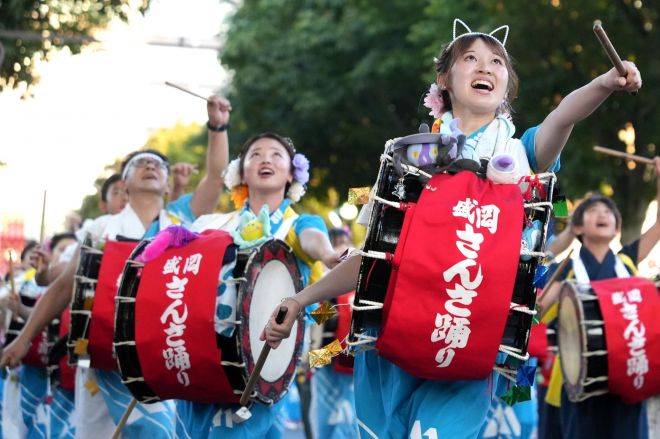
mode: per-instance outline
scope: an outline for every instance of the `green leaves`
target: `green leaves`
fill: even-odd
[[[135,8],[135,3],[128,0],[107,0],[103,1],[81,0],[44,0],[40,1],[0,0],[0,42],[4,56],[0,64],[0,90],[17,87],[22,81],[28,84],[38,81],[33,68],[36,59],[48,59],[52,51],[67,47],[73,53],[78,53],[83,45],[93,41],[93,31],[106,26],[113,17],[126,21],[131,10]],[[144,12],[148,6],[149,0],[144,0],[138,7],[139,12]]]

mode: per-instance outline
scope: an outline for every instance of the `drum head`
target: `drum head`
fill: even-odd
[[[271,240],[262,245],[260,249],[252,254],[246,265],[245,274],[247,282],[242,283],[239,292],[239,304],[237,318],[242,322],[239,337],[243,359],[247,366],[246,382],[265,343],[258,339],[273,311],[286,297],[291,297],[302,289],[302,280],[292,251],[283,241]],[[283,397],[295,374],[295,368],[301,351],[304,328],[304,320],[300,317],[292,329],[291,336],[283,341],[277,349],[271,350],[262,370],[260,378],[255,389],[259,400],[268,404],[276,402]]]
[[[558,316],[558,340],[561,365],[565,383],[569,392],[575,391],[579,393],[582,387],[582,382],[586,373],[586,363],[583,359],[583,354],[586,348],[586,341],[584,331],[581,323],[584,319],[584,311],[576,289],[576,285],[572,282],[564,282],[561,288],[560,294]]]

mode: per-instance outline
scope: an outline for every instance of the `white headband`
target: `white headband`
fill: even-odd
[[[127,178],[129,170],[133,165],[134,167],[136,161],[145,158],[149,158],[157,162],[167,164],[162,158],[155,154],[150,152],[144,152],[135,155],[129,160],[124,168],[122,175],[122,179],[124,180]]]

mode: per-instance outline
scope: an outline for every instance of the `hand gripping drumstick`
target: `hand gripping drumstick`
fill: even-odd
[[[136,398],[132,398],[123,415],[112,436],[112,439],[119,439],[121,431],[127,422],[128,419],[137,402]]]
[[[623,64],[621,59],[612,44],[604,30],[602,24],[600,20],[594,21],[593,30],[607,54],[610,60],[618,72],[621,76],[626,77],[628,73]],[[635,91],[630,94],[635,95],[638,93]]]
[[[244,390],[241,396],[240,401],[241,406],[246,406],[249,402],[250,396],[255,385],[260,376],[261,371],[272,347],[266,343],[264,345]],[[282,324],[286,316],[288,310],[286,306],[281,306],[275,319],[276,323]]]
[[[615,150],[598,146],[594,146],[592,150],[608,155],[618,157],[634,161],[639,163],[646,164],[650,164],[650,165],[654,164],[654,160],[650,158],[640,156]]]

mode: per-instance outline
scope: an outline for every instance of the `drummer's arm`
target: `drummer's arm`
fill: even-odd
[[[656,156],[654,159],[654,164],[656,175],[657,192],[656,199],[658,203],[658,208],[656,216],[656,221],[645,233],[641,235],[639,245],[638,255],[636,263],[643,261],[649,254],[660,239],[660,157]]]
[[[536,133],[535,145],[537,169],[541,171],[548,169],[559,155],[564,147],[570,135],[574,125],[587,117],[605,101],[613,91],[618,90],[635,91],[642,86],[641,75],[633,63],[624,60],[624,67],[628,73],[626,77],[621,77],[614,68],[594,79],[589,83],[580,88],[575,90],[562,99],[558,106],[547,116]]]
[[[576,236],[571,225],[568,225],[562,232],[557,235],[547,248],[547,251],[551,253],[553,258],[554,258],[561,253],[570,247],[574,240]]]
[[[268,324],[268,330],[261,333],[261,340],[267,340],[274,349],[278,346],[281,340],[288,337],[299,312],[311,304],[328,300],[355,289],[358,278],[361,256],[355,255],[342,262],[314,284],[304,289],[293,298],[286,299],[284,303],[288,309],[284,322],[280,325],[275,322],[275,317],[279,309],[279,305],[274,311]]]
[[[206,160],[206,173],[198,185],[191,201],[191,208],[195,217],[205,214],[213,213],[217,205],[223,186],[223,173],[228,164],[228,137],[226,129],[220,132],[209,129]],[[228,100],[218,96],[210,96],[207,102],[207,110],[210,124],[214,126],[228,124],[231,107]]]
[[[553,282],[552,284],[543,289],[543,293],[537,300],[538,311],[539,315],[539,319],[542,319],[543,317],[557,300],[558,300],[561,287],[561,282]]]
[[[69,263],[65,270],[48,288],[41,299],[37,302],[30,315],[23,329],[15,340],[6,348],[2,358],[2,364],[15,365],[22,357],[27,352],[27,348],[31,342],[43,329],[48,324],[55,318],[60,315],[69,304],[71,300],[71,296],[73,289],[73,282],[79,256],[79,248],[75,256]],[[7,354],[11,351],[13,346],[16,346],[22,355],[17,355],[21,358],[7,358],[12,356]]]
[[[335,267],[340,261],[339,257],[341,256],[334,251],[326,232],[310,227],[303,230],[300,234],[299,238],[302,249],[310,258],[321,261],[329,268]]]

